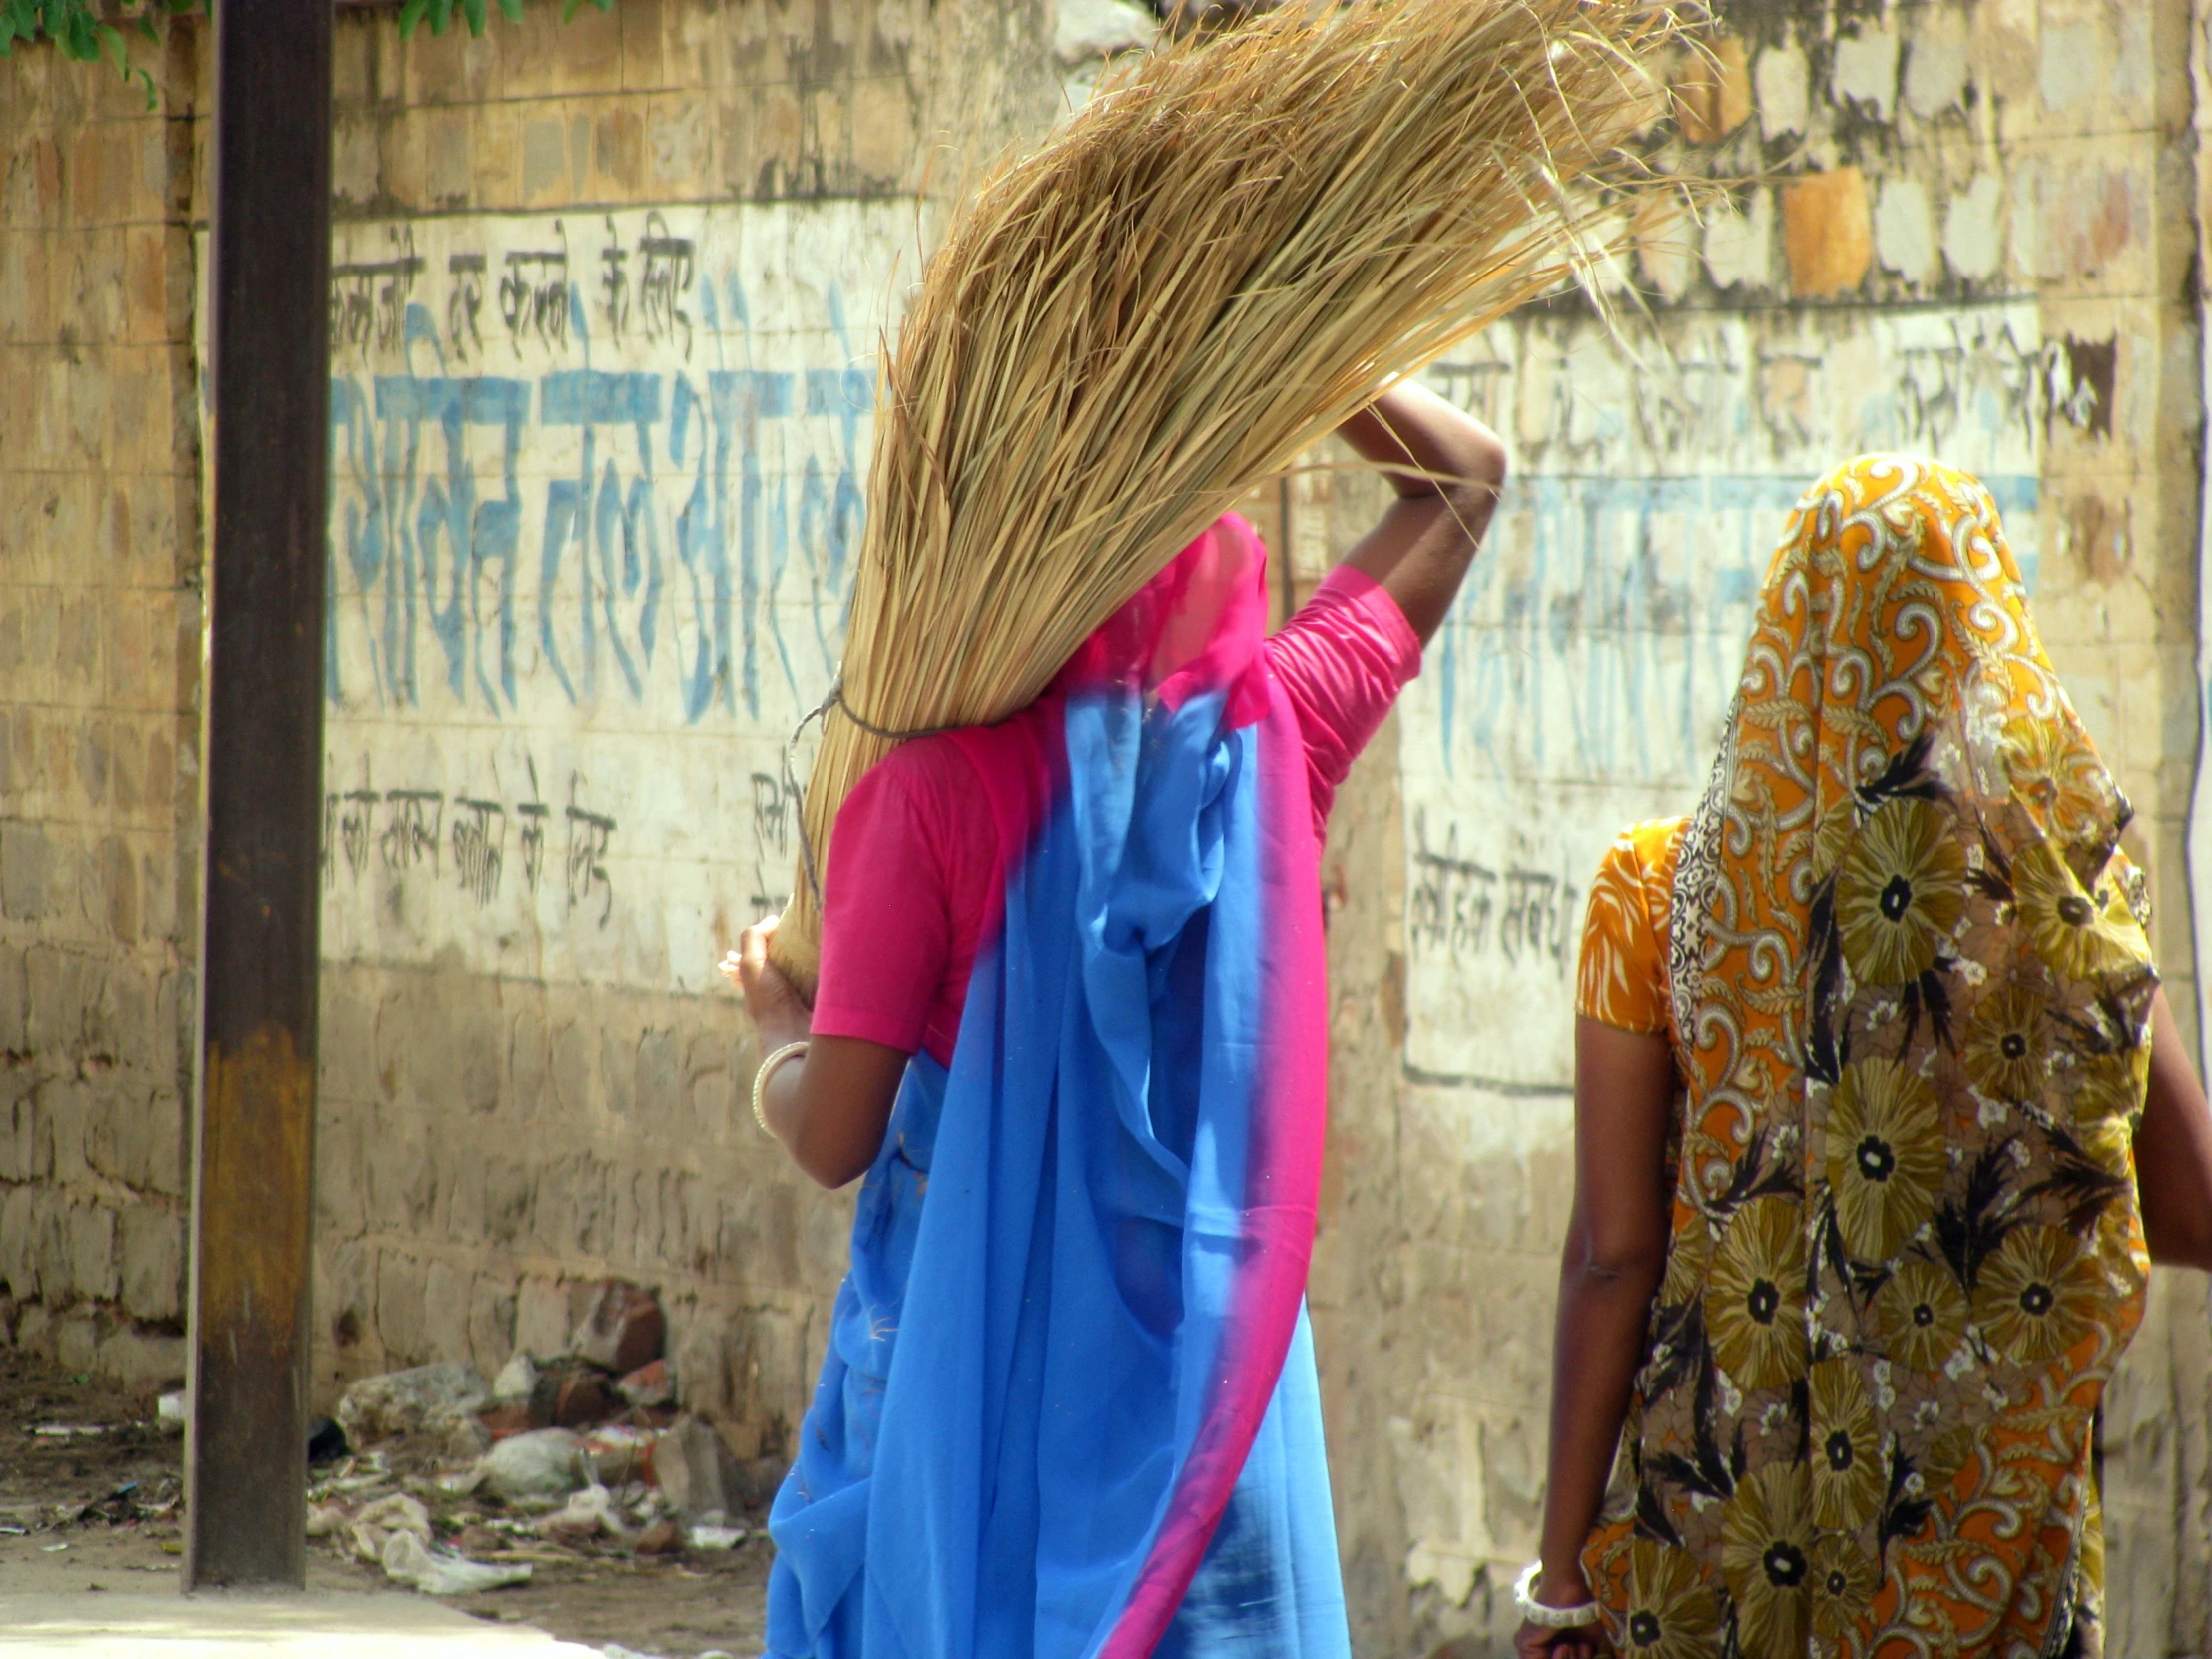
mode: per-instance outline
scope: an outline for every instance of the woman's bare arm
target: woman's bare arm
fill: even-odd
[[[1372,531],[1351,549],[1343,563],[1370,574],[1393,598],[1424,645],[1448,611],[1494,510],[1507,467],[1503,444],[1487,426],[1421,387],[1401,381],[1344,424],[1338,432],[1362,458],[1381,467],[1412,469],[1387,472],[1398,497]]]
[[[2212,1111],[2161,986],[2153,998],[2150,1071],[2144,1112],[2133,1141],[2142,1215],[2152,1261],[2212,1271]]]
[[[1676,1084],[1671,1049],[1664,1035],[1630,1032],[1581,1016],[1576,1022],[1575,1193],[1563,1258],[1555,1329],[1549,1459],[1536,1598],[1548,1605],[1573,1607],[1590,1599],[1579,1556],[1600,1510],[1641,1356],[1652,1305],[1663,1276],[1670,1233],[1670,1197],[1665,1188],[1665,1149]],[[1524,1624],[1515,1642],[1523,1657],[1594,1649],[1602,1640],[1589,1628],[1559,1633]]]
[[[811,1035],[811,1012],[790,982],[768,959],[767,948],[778,922],[773,918],[748,929],[721,971],[740,986],[756,1025],[763,1060],[790,1042],[808,1041],[806,1055],[779,1066],[761,1095],[766,1123],[806,1174],[826,1188],[838,1188],[864,1174],[876,1158],[909,1056],[898,1049],[856,1038]]]

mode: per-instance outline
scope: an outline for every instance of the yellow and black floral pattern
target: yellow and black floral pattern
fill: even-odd
[[[2140,1318],[2146,1267],[2130,1147],[2144,1096],[2153,987],[2142,881],[2117,846],[2128,812],[2043,654],[1993,504],[1974,480],[1923,460],[1873,455],[1842,467],[1801,501],[1770,568],[1729,728],[1707,795],[1691,819],[1635,827],[1610,853],[1585,937],[1578,1008],[1590,1017],[1668,1036],[1684,1088],[1677,1133],[1674,1239],[1612,1492],[1584,1558],[1622,1653],[1674,1659],[2100,1653],[2102,1562],[2091,1433],[2105,1381]]]

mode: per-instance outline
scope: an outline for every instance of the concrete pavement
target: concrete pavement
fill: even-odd
[[[301,1592],[208,1592],[187,1597],[170,1590],[87,1592],[83,1587],[14,1593],[18,1586],[0,1582],[0,1655],[99,1655],[106,1659],[226,1659],[250,1653],[258,1659],[599,1659],[599,1651],[526,1626],[487,1623],[415,1594],[371,1594],[314,1589]]]

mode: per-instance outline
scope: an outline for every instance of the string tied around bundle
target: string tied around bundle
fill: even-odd
[[[826,722],[832,709],[867,735],[895,744],[958,730],[960,722],[900,731],[879,726],[859,714],[846,699],[841,668],[825,697],[796,724],[782,751],[782,784],[788,798],[797,802],[797,830],[802,868],[818,911],[823,901],[823,888],[806,817],[804,793],[797,778],[795,762],[796,749],[807,727],[819,720]]]

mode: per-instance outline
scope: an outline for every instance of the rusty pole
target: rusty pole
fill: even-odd
[[[200,1076],[195,1118],[185,1587],[302,1584],[318,967],[328,396],[327,312],[332,8],[327,0],[225,0],[217,7],[211,278],[213,541],[203,757],[206,795]]]

